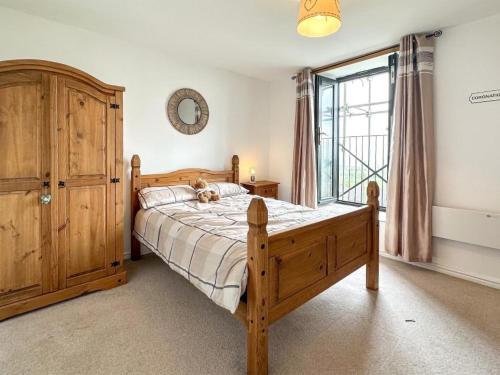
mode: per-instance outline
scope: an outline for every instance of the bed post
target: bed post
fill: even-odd
[[[238,155],[233,155],[232,160],[233,181],[233,183],[238,184],[239,184],[239,159]]]
[[[269,272],[268,251],[268,234],[266,228],[268,221],[268,212],[263,198],[253,198],[247,212],[247,220],[249,225],[249,229],[247,237],[248,276],[247,299],[247,371],[248,375],[265,375],[268,371],[268,295],[269,291],[268,276]]]
[[[133,155],[131,162],[131,168],[132,166],[131,175],[131,234],[134,230],[135,217],[139,209],[138,193],[141,188],[141,170],[140,172],[141,162],[139,155]],[[131,260],[139,260],[141,257],[141,248],[140,243],[132,234],[131,239]]]
[[[372,209],[372,219],[371,221],[372,225],[371,229],[372,241],[369,259],[366,269],[366,288],[373,290],[378,290],[379,284],[379,195],[380,193],[378,184],[374,181],[370,181],[367,190],[368,199],[367,203]]]

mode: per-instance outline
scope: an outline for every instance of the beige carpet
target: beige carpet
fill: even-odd
[[[389,260],[382,260],[380,292],[376,293],[364,289],[364,268],[354,274],[272,326],[270,336],[270,374],[500,374],[500,291]],[[227,312],[216,306],[154,256],[148,256],[139,262],[129,263],[129,284],[113,290],[96,293],[17,317],[0,323],[0,374],[246,374],[245,332],[242,325]]]

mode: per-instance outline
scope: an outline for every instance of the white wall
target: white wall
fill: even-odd
[[[295,114],[296,92],[295,82],[288,75],[281,80],[270,83],[269,92],[269,143],[270,147],[269,152],[269,175],[272,180],[280,182],[279,189],[279,199],[289,201],[291,197],[291,190],[293,155],[294,129]]]
[[[500,14],[486,19],[445,30],[436,47],[435,96],[436,165],[437,169],[435,205],[500,213],[500,101],[480,104],[469,104],[469,97],[472,92],[500,89]],[[500,250],[469,245],[442,239],[434,239],[434,262],[437,266],[485,280],[495,282],[500,286]]]
[[[437,175],[435,205],[479,210],[500,213],[500,101],[473,105],[467,101],[472,92],[500,89],[500,15],[472,23],[445,29],[443,36],[436,41],[435,67],[435,123]],[[270,145],[269,178],[281,181],[280,195],[282,199],[288,199],[290,195],[291,170],[293,147],[293,129],[295,106],[295,87],[289,76],[284,76],[270,85]],[[500,287],[500,250],[481,247],[435,238],[434,243],[434,261],[430,268]],[[395,41],[388,41],[388,46]]]
[[[107,83],[125,86],[124,105],[124,150],[126,185],[125,198],[127,203],[125,228],[126,252],[130,250],[129,221],[129,161],[134,152],[141,156],[144,173],[169,171],[187,167],[201,167],[213,169],[226,169],[231,167],[231,157],[235,152],[240,155],[242,180],[247,179],[249,167],[254,165],[260,177],[266,178],[268,173],[268,136],[267,131],[268,109],[268,83],[229,72],[175,59],[164,54],[119,40],[0,7],[0,60],[28,58],[49,60],[67,64],[80,69]],[[210,108],[210,117],[207,127],[198,135],[188,136],[178,133],[168,122],[165,111],[165,105],[169,97],[175,90],[184,87],[193,88],[203,94]]]

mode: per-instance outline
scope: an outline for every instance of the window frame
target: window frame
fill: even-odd
[[[341,83],[352,80],[384,73],[389,73],[389,80],[388,139],[388,144],[387,165],[389,170],[392,145],[392,131],[394,112],[394,102],[398,52],[388,55],[388,65],[358,72],[334,79],[316,74],[315,80],[314,111],[315,119],[314,123],[315,137],[316,162],[317,182],[317,197],[318,205],[326,205],[334,202],[336,203],[354,206],[361,206],[365,203],[360,203],[342,200],[338,199],[340,176],[339,151],[339,115],[340,101],[339,88]],[[321,102],[320,98],[321,84],[324,79],[331,81],[333,86],[333,96],[332,100],[333,118],[333,127],[332,132],[333,136],[332,159],[332,197],[322,198],[321,193],[321,172],[320,151],[321,140],[320,136],[321,110]],[[381,207],[381,211],[385,211],[385,207]]]
[[[321,178],[320,145],[321,141],[320,124],[321,107],[320,90],[322,80],[326,80],[331,81],[333,90],[332,101],[332,120],[333,124],[332,135],[332,153],[332,169],[331,174],[333,179],[338,171],[338,140],[338,123],[338,116],[334,116],[338,109],[338,84],[335,79],[330,78],[318,75],[315,76],[314,115],[314,128],[315,142],[316,164],[317,188],[317,200],[319,205],[336,202],[338,195],[338,184],[332,183],[332,196],[321,200]]]

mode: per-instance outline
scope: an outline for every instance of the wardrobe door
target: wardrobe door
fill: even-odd
[[[114,177],[115,138],[115,114],[112,108],[115,98],[109,94],[105,94],[89,86],[70,79],[59,78],[58,89],[59,135],[59,195],[60,203],[59,218],[60,222],[59,231],[59,285],[68,287],[114,274],[115,248],[115,202],[114,187],[110,179]]]
[[[55,206],[51,199],[53,191],[51,185],[54,178],[51,174],[55,160],[51,151],[51,137],[55,137],[55,129],[51,132],[50,93],[51,79],[49,75],[33,71],[21,71],[0,73],[0,261],[0,306],[52,291],[57,287],[57,273],[51,271],[52,258],[57,255],[52,249],[57,232],[51,230],[51,215],[55,216]],[[51,273],[56,275],[53,279]]]

